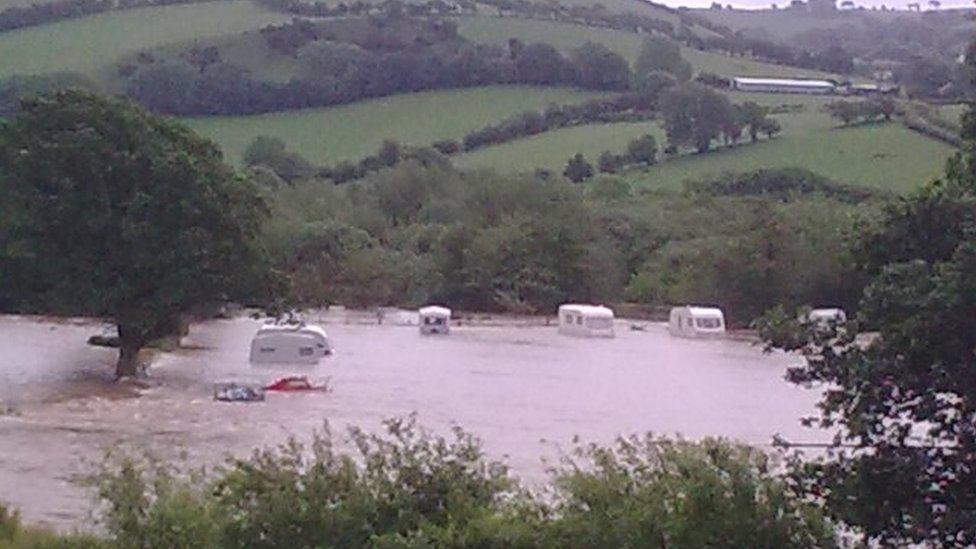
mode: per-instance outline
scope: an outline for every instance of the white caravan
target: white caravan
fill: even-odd
[[[846,322],[847,318],[845,311],[839,308],[820,308],[812,310],[807,314],[805,319],[813,323],[826,325],[832,322],[835,323],[842,323]]]
[[[692,337],[715,337],[724,335],[725,331],[724,315],[720,309],[711,307],[681,306],[670,309],[669,331],[673,336]]]
[[[250,353],[250,359],[251,363],[268,364],[304,364],[313,365],[317,364],[321,358],[330,354],[332,350],[326,332],[320,327],[303,323],[292,325],[266,325],[261,327],[252,339]]]
[[[614,314],[612,310],[603,306],[579,304],[565,304],[560,306],[558,310],[559,324],[559,333],[582,336],[607,337],[614,337]]]
[[[448,334],[450,330],[451,309],[439,306],[426,306],[418,310],[418,319],[419,329],[421,334]]]

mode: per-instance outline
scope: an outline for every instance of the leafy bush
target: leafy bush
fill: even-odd
[[[835,532],[815,507],[795,497],[784,482],[772,473],[766,456],[757,450],[716,439],[696,443],[645,436],[621,438],[612,449],[593,445],[576,448],[553,473],[551,486],[540,494],[525,490],[504,465],[486,457],[478,440],[457,427],[448,438],[434,435],[419,426],[413,417],[385,421],[385,435],[371,435],[353,427],[349,433],[354,450],[350,455],[336,450],[336,439],[327,426],[308,446],[292,441],[276,449],[256,451],[250,458],[234,460],[205,477],[180,476],[154,462],[126,457],[109,461],[96,478],[106,510],[106,525],[113,547],[324,547],[526,547],[823,547],[832,545]]]

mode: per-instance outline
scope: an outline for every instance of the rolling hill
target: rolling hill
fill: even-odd
[[[384,139],[394,139],[405,144],[422,146],[441,139],[460,139],[468,132],[521,111],[541,108],[550,103],[575,103],[604,94],[560,88],[539,88],[520,86],[494,86],[459,90],[447,90],[407,94],[333,107],[242,117],[205,117],[185,120],[191,127],[221,144],[230,160],[238,161],[247,145],[258,135],[278,136],[294,151],[315,162],[326,165],[345,160],[355,160],[377,151]]]
[[[39,74],[62,71],[76,72],[87,75],[100,82],[111,84],[113,80],[112,67],[118,59],[144,49],[202,38],[240,32],[288,19],[286,15],[270,12],[247,1],[219,1],[205,3],[142,8],[112,12],[0,33],[0,78],[14,74]]]

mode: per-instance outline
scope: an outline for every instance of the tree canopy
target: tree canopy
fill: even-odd
[[[861,270],[871,278],[861,298],[857,320],[842,326],[825,326],[803,322],[781,310],[771,313],[760,325],[769,345],[802,353],[806,361],[791,370],[788,377],[797,384],[826,386],[817,425],[841,428],[840,440],[850,446],[833,448],[829,458],[800,465],[795,472],[798,486],[825,504],[832,516],[849,524],[882,546],[926,545],[959,547],[976,545],[976,397],[976,332],[972,327],[976,306],[976,159],[971,141],[967,152],[951,161],[943,178],[888,206],[877,229],[865,228],[857,253]]]
[[[195,305],[245,296],[266,280],[261,255],[254,243],[267,208],[251,183],[225,164],[217,147],[180,124],[150,114],[122,100],[105,98],[73,89],[24,101],[20,116],[0,128],[0,211],[6,214],[0,218],[0,306],[6,309],[109,317],[118,325],[121,349],[117,375],[135,374],[138,350],[150,340],[170,330],[180,315]]]

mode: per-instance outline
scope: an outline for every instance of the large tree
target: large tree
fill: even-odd
[[[180,124],[152,115],[122,100],[105,98],[74,89],[24,101],[20,116],[0,128],[0,212],[17,212],[0,223],[0,306],[51,313],[96,315],[111,318],[117,324],[121,349],[116,371],[118,376],[137,374],[138,353],[149,341],[171,330],[179,316],[195,305],[243,296],[266,280],[262,257],[254,242],[266,209],[254,186],[225,164],[217,147]]]
[[[862,238],[859,255],[863,271],[874,278],[865,288],[856,321],[839,329],[797,321],[792,315],[771,314],[762,327],[772,346],[801,352],[807,360],[790,371],[789,378],[796,383],[826,387],[817,422],[826,427],[840,427],[840,436],[828,459],[803,464],[797,471],[798,486],[824,503],[833,516],[857,528],[878,546],[927,546],[970,547],[976,545],[976,329],[976,192],[976,142],[971,142],[966,153],[951,160],[945,176],[889,206],[877,230],[868,230]]]
[[[686,82],[691,78],[693,70],[691,64],[682,57],[679,44],[664,36],[651,36],[644,41],[641,51],[635,63],[634,73],[638,75],[645,75],[655,72],[662,72],[670,74],[680,82]]]
[[[661,109],[669,142],[672,146],[694,146],[699,153],[707,152],[711,147],[712,141],[727,133],[737,120],[737,113],[728,99],[724,95],[697,84],[689,84],[667,90],[661,99]]]

